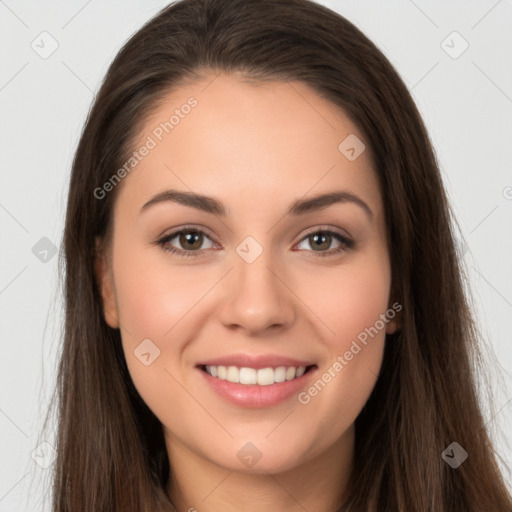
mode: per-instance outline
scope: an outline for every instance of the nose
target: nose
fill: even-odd
[[[234,268],[227,277],[228,281],[222,298],[222,302],[218,310],[220,321],[228,328],[243,330],[249,335],[259,334],[267,330],[282,328],[291,325],[295,317],[295,310],[293,302],[293,294],[286,284],[286,276],[272,265],[269,251],[264,251],[252,264],[245,261],[236,254]]]

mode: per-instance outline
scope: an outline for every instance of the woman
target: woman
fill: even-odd
[[[463,291],[448,203],[431,143],[411,96],[387,59],[360,31],[338,14],[307,0],[182,0],[162,10],[127,42],[113,62],[89,114],[73,163],[64,238],[66,273],[66,329],[59,374],[59,432],[54,487],[54,511],[255,510],[376,511],[512,511],[512,506],[479,410],[472,364],[477,355],[476,332]]]

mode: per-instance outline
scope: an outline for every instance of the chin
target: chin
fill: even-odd
[[[271,440],[247,436],[239,440],[230,440],[229,445],[222,449],[222,453],[218,452],[209,455],[210,461],[229,470],[247,474],[277,474],[291,470],[307,461],[307,452],[303,440],[293,444],[289,442],[284,445],[281,439]]]

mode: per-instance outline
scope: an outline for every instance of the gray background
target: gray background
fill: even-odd
[[[53,438],[41,435],[42,422],[54,381],[63,308],[57,286],[57,255],[53,254],[60,244],[70,167],[73,153],[88,109],[106,69],[123,42],[168,1],[0,1],[0,124],[1,164],[0,215],[1,228],[0,277],[1,336],[0,369],[0,512],[50,510],[43,502],[44,486],[49,480]],[[475,302],[475,310],[485,337],[483,350],[494,375],[501,369],[501,379],[493,379],[494,410],[484,411],[498,448],[507,463],[512,465],[510,440],[512,429],[512,346],[509,326],[512,314],[512,1],[364,1],[327,0],[321,2],[346,16],[373,40],[397,69],[411,91],[429,129],[465,242],[460,242],[461,256],[465,262]],[[53,44],[59,47],[48,56]]]

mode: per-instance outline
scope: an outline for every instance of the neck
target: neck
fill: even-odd
[[[220,510],[231,512],[242,510],[246,512],[259,512],[263,510],[280,510],[288,512],[303,512],[308,509],[317,512],[336,512],[343,503],[347,484],[352,468],[354,441],[354,425],[336,443],[317,456],[285,472],[277,473],[252,473],[240,472],[222,467],[190,450],[171,434],[166,431],[166,440],[171,468],[171,476],[168,488],[168,493],[178,512],[212,512]]]

